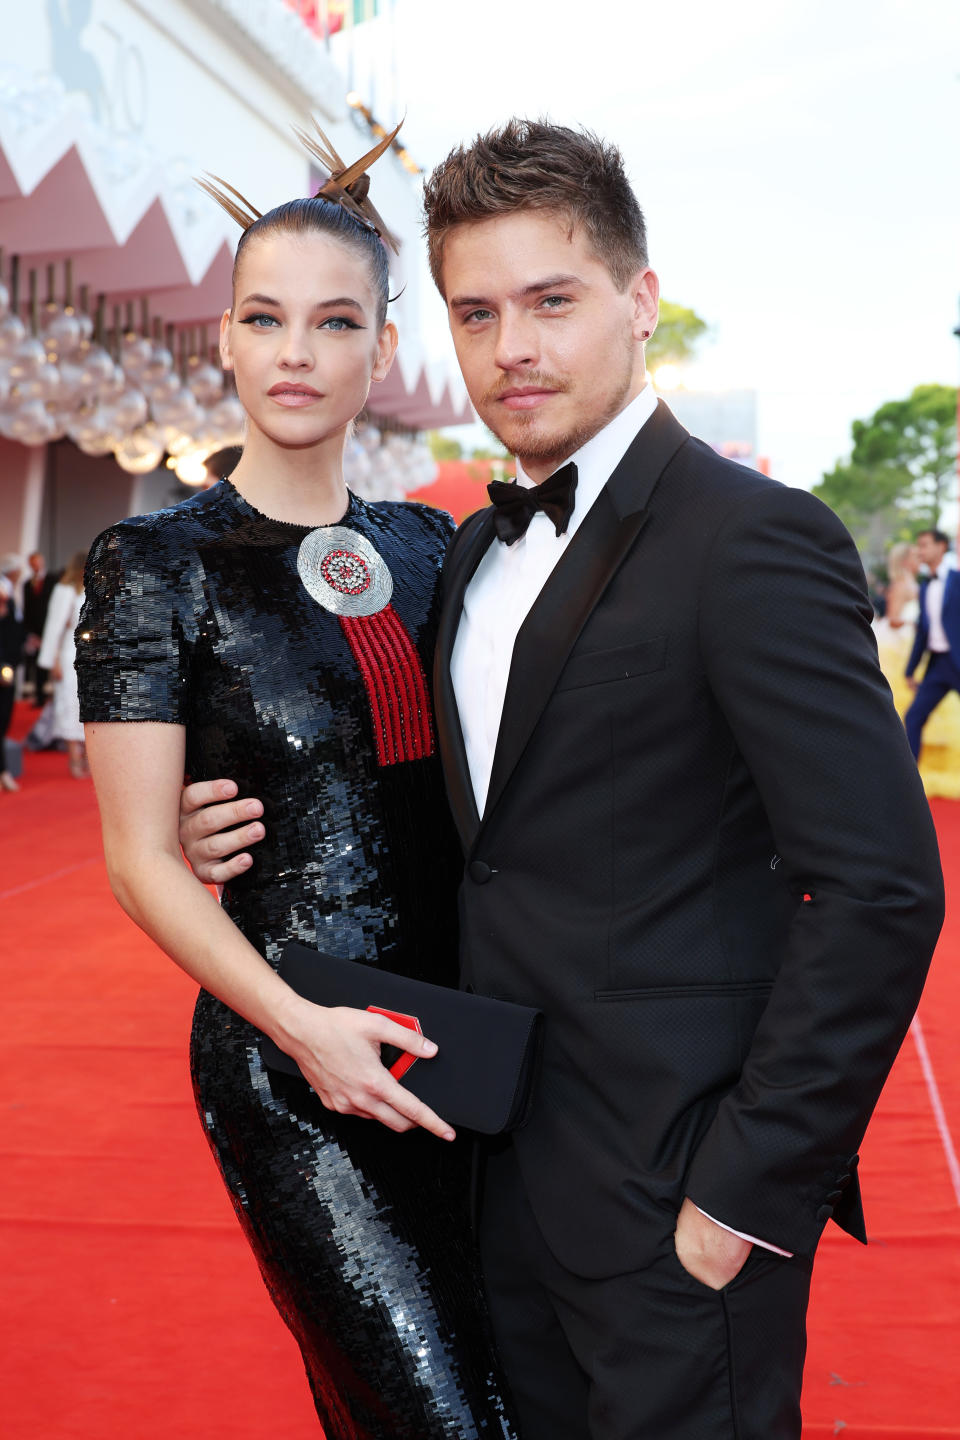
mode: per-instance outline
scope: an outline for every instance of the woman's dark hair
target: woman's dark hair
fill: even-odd
[[[386,248],[375,230],[353,216],[341,205],[318,196],[290,200],[276,207],[250,223],[241,235],[236,251],[233,269],[234,295],[242,253],[252,239],[280,233],[299,235],[314,233],[329,235],[366,260],[377,303],[376,317],[379,330],[386,321],[389,293],[389,269]]]

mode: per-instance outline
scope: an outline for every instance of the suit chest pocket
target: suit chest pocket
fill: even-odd
[[[663,669],[666,663],[667,635],[661,635],[624,646],[576,654],[570,659],[562,672],[556,690],[560,691],[630,679]]]

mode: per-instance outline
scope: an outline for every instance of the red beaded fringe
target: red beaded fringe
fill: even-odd
[[[395,610],[389,605],[374,615],[358,617],[340,616],[340,623],[364,681],[373,717],[379,765],[383,766],[430,756],[434,748],[429,699],[425,675],[419,655]]]

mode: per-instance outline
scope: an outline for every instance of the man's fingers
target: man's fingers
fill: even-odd
[[[189,837],[189,858],[208,863],[215,862],[257,843],[264,837],[265,831],[261,822],[255,822],[244,826],[225,830],[218,828],[217,832],[201,838],[195,836]]]
[[[212,781],[194,782],[184,787],[181,793],[180,811],[182,816],[191,815],[203,807],[234,798],[237,793],[236,783],[228,779],[217,779]]]
[[[203,883],[224,885],[232,879],[250,869],[253,862],[252,857],[248,854],[243,853],[232,856],[226,861],[197,866],[195,873]]]
[[[206,838],[224,829],[231,829],[262,817],[263,807],[259,800],[251,798],[226,803],[210,804],[190,814],[181,811],[181,833],[195,839]]]

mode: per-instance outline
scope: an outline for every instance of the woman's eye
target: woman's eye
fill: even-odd
[[[276,317],[263,313],[256,313],[243,318],[240,323],[258,328],[270,328],[278,324]]]
[[[344,316],[333,316],[326,319],[322,322],[318,328],[326,328],[332,331],[337,332],[348,330],[356,330],[362,328],[355,322]]]

